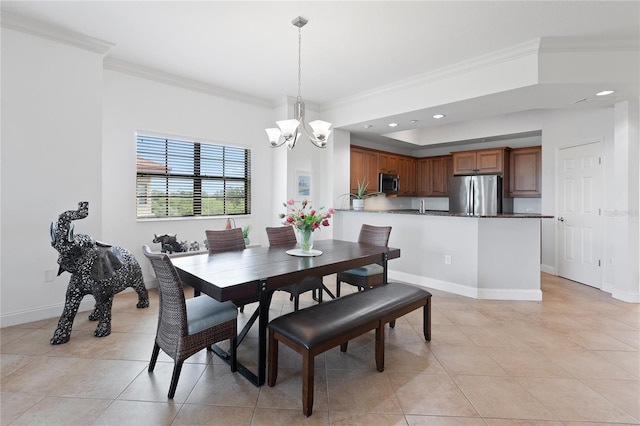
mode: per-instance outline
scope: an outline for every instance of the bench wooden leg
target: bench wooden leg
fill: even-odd
[[[341,352],[346,352],[347,350],[348,345],[348,341],[340,345],[340,348]]]
[[[307,350],[303,355],[302,382],[302,394],[303,414],[307,417],[311,416],[313,407],[314,385],[314,357]]]
[[[384,372],[384,340],[385,340],[384,336],[385,324],[381,321],[376,329],[375,334],[375,357],[377,370],[380,372]]]
[[[431,341],[431,297],[429,297],[426,304],[423,309],[423,332],[425,339],[427,342]]]
[[[268,386],[273,387],[276,382],[278,370],[278,341],[279,340],[275,339],[273,330],[269,330],[268,353],[268,361],[267,378],[267,382]]]

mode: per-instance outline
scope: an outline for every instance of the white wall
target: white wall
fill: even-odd
[[[104,237],[106,242],[126,247],[135,254],[143,268],[148,287],[152,285],[153,273],[141,249],[144,243],[157,250],[160,246],[152,243],[154,233],[176,233],[179,240],[199,241],[202,246],[206,229],[223,229],[227,218],[136,220],[135,187],[136,164],[135,159],[135,134],[139,132],[196,139],[252,148],[252,212],[249,216],[235,217],[236,226],[241,227],[251,224],[250,242],[259,244],[266,241],[265,226],[273,224],[270,190],[272,186],[272,157],[274,150],[269,147],[264,128],[272,125],[272,112],[264,108],[226,100],[194,91],[180,88],[114,71],[104,70],[104,122],[102,155],[103,161]]]
[[[8,29],[2,27],[2,153],[1,174],[2,222],[1,226],[2,266],[0,277],[1,300],[0,317],[2,326],[60,315],[69,278],[68,272],[46,283],[45,271],[57,273],[57,253],[50,245],[49,226],[63,211],[76,209],[79,201],[89,201],[89,217],[75,223],[76,232],[88,234],[98,239],[102,239],[102,162],[101,153],[102,93],[102,55]]]

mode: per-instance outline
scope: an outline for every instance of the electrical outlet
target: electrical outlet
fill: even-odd
[[[451,255],[446,255],[445,254],[444,259],[445,264],[450,265],[452,263],[452,259]]]

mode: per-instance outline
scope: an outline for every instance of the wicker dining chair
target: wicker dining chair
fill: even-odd
[[[216,230],[206,230],[205,232],[208,244],[209,253],[216,253],[237,250],[242,250],[246,248],[245,242],[241,228],[230,228],[232,229]]]
[[[382,265],[376,263],[352,269],[338,273],[336,279],[337,283],[336,296],[340,296],[341,281],[352,285],[358,287],[358,291],[364,291],[374,286],[383,284],[383,274],[384,270]],[[382,246],[387,246],[392,226],[375,226],[362,224],[358,240],[359,243],[367,243]]]
[[[174,397],[182,366],[185,360],[201,350],[226,339],[230,339],[231,365],[231,371],[235,372],[237,368],[236,348],[237,332],[237,308],[232,302],[219,302],[208,296],[197,297],[185,299],[182,283],[170,259],[165,253],[153,253],[147,244],[143,248],[144,254],[150,261],[159,283],[159,313],[157,331],[153,350],[148,369],[149,373],[154,370],[160,349],[174,360],[174,368],[168,394],[169,400]]]
[[[206,230],[205,232],[208,244],[209,253],[218,253],[239,250],[244,250],[246,246],[241,228],[230,228],[232,229],[214,230]],[[252,298],[237,300],[233,300],[233,303],[240,308],[240,312],[244,312],[244,306],[250,303],[257,302],[258,298]]]
[[[313,299],[322,304],[323,289],[324,287],[321,277],[309,277],[304,279],[298,283],[277,289],[290,293],[290,300],[294,300],[294,311],[299,310],[299,296],[304,293],[309,291],[313,291]],[[297,242],[294,230],[292,226],[283,226],[279,227],[266,227],[266,230],[270,246],[295,247]]]

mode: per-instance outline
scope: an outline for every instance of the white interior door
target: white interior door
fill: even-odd
[[[602,218],[601,214],[602,186],[601,142],[560,149],[558,157],[558,233],[558,274],[562,277],[598,288],[603,284],[600,264],[602,249]]]

